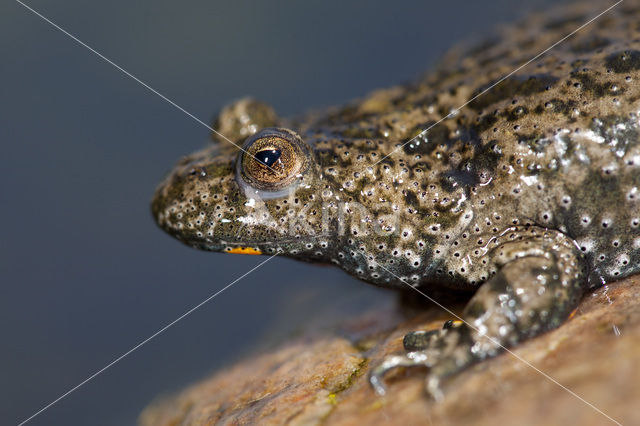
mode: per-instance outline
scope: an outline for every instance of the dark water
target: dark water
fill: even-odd
[[[0,157],[0,330],[1,424],[18,423],[265,258],[204,253],[188,249],[156,229],[149,212],[149,199],[156,184],[179,157],[204,145],[209,131],[16,3],[8,0],[0,6],[0,140],[3,148]],[[57,2],[33,0],[27,3],[206,122],[228,101],[250,94],[272,103],[281,115],[295,114],[310,108],[339,103],[373,89],[407,80],[429,67],[454,42],[480,34],[551,1],[529,1],[525,9],[511,1],[401,2],[271,2],[161,1]],[[266,345],[272,344],[320,315],[329,315],[336,306],[353,310],[388,294],[358,282],[336,269],[275,259],[33,420],[33,425],[132,425],[141,409],[157,395],[175,390]]]

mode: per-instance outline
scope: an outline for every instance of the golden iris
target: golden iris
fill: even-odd
[[[254,188],[269,191],[276,191],[284,188],[295,182],[307,168],[309,163],[309,148],[295,132],[282,128],[266,128],[256,133],[247,139],[240,155],[239,173],[242,180]]]

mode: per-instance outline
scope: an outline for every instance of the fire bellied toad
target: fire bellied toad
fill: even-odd
[[[393,366],[419,364],[429,366],[428,388],[437,398],[440,379],[564,322],[587,290],[639,271],[640,261],[640,8],[622,4],[483,94],[484,90],[596,14],[583,8],[531,18],[470,49],[458,49],[447,55],[438,69],[412,83],[375,92],[343,107],[293,120],[279,119],[269,106],[247,98],[225,108],[218,117],[216,128],[243,148],[221,141],[180,161],[156,192],[151,207],[158,224],[167,232],[190,246],[206,250],[237,253],[278,254],[305,260],[334,263],[364,281],[383,287],[462,290],[477,289],[463,312],[464,323],[435,332],[413,332],[404,338],[408,354],[388,358],[371,378],[380,390],[380,375]]]

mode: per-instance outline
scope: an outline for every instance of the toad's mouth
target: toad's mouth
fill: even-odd
[[[296,238],[287,238],[275,241],[253,240],[246,240],[230,242],[223,240],[212,242],[204,240],[198,240],[183,241],[188,245],[200,249],[208,251],[235,254],[244,254],[255,255],[264,254],[268,255],[275,254],[280,254],[296,252],[302,253],[305,243]]]

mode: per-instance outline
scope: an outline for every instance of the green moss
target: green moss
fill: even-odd
[[[364,372],[365,368],[368,364],[369,360],[364,357],[354,370],[347,378],[346,380],[338,384],[338,385],[329,391],[336,396],[341,392],[351,387],[356,379],[361,376]]]

